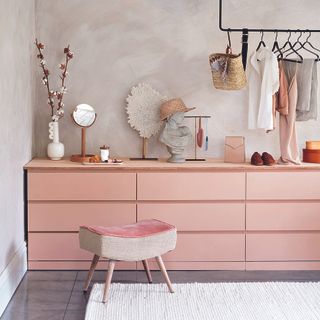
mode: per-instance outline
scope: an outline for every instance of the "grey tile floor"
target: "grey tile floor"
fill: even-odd
[[[84,271],[28,271],[0,320],[83,320],[84,318],[86,305],[90,291],[84,295],[82,291],[83,283],[87,273]],[[246,272],[242,271],[169,271],[172,282],[176,283],[195,282],[268,281],[320,281],[320,271],[250,271]],[[143,271],[115,271],[113,278],[114,282],[130,283],[141,282],[147,282],[146,276]],[[104,282],[105,272],[97,271],[94,275],[93,282]],[[163,282],[160,272],[154,271],[152,274],[154,282]]]

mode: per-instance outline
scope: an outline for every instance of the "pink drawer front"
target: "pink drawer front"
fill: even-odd
[[[187,233],[179,233],[177,240],[177,245],[175,250],[169,253],[164,255],[164,260],[167,261],[244,261],[245,251],[245,238],[244,234],[237,233],[219,234],[202,233],[197,234]]]
[[[320,172],[247,172],[247,200],[289,200],[302,199],[316,200],[320,199]]]
[[[137,214],[138,220],[149,219],[155,218],[167,222],[176,226],[179,231],[205,231],[244,230],[245,226],[245,203],[168,203],[156,203],[144,203],[137,206]]]
[[[201,262],[195,261],[165,261],[165,266],[167,270],[225,270],[245,270],[245,262],[243,261],[199,261]],[[154,259],[150,259],[148,264],[151,270],[159,270],[158,264]],[[144,270],[142,263],[138,261],[137,266],[138,270]],[[142,272],[142,276],[146,276],[143,274]],[[185,279],[188,281],[188,278]],[[165,260],[165,255],[164,258]]]
[[[75,260],[71,261],[66,261],[62,260],[56,261],[57,260],[50,261],[48,260],[40,261],[28,260],[28,270],[83,270],[88,271],[90,268],[91,260],[85,260],[77,261]],[[118,261],[115,268],[117,270],[136,270],[136,262],[124,262]],[[101,270],[106,271],[108,268],[108,261],[105,259],[100,259],[98,264],[95,270]]]
[[[177,246],[175,250],[165,255],[165,260],[170,261],[244,261],[244,234],[178,234]],[[29,233],[28,248],[28,260],[52,260],[56,261],[61,260],[65,261],[70,260],[88,260],[92,258],[92,254],[79,248],[78,238],[78,234],[74,233]]]
[[[56,270],[60,269],[65,270],[74,270],[81,269],[88,270],[93,256],[93,254],[79,248],[78,233],[29,233],[28,246],[28,270],[42,270],[47,269],[52,270]],[[136,269],[136,262],[120,262],[116,264],[116,269]],[[107,265],[104,259],[100,259],[98,269],[106,269]]]
[[[320,233],[264,233],[266,234],[261,233],[257,234],[247,234],[246,239],[246,253],[247,261],[271,261],[316,260],[320,260]]]
[[[137,188],[138,200],[244,200],[245,196],[245,173],[220,173],[198,172],[186,173],[180,172],[178,173],[138,173],[137,178]]]
[[[80,225],[93,225],[106,226],[130,224],[136,222],[136,205],[132,203],[100,203],[91,202],[87,203],[67,202],[63,203],[59,202],[33,202],[29,204],[29,231],[78,231]]]
[[[93,172],[74,173],[70,172],[34,173],[32,172],[28,174],[28,199],[31,200],[135,200],[136,196],[136,173],[117,173]]]
[[[247,230],[280,230],[294,230],[298,231],[309,230],[320,230],[320,203],[314,203],[307,202],[303,203],[248,203],[246,207],[246,222]]]
[[[92,259],[92,254],[86,251],[82,250],[79,246],[78,233],[29,233],[28,238],[28,260],[88,260]]]

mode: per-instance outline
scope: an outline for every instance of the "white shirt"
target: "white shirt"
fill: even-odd
[[[276,55],[271,50],[266,47],[262,47],[257,51],[256,51],[251,55],[249,63],[249,73],[248,77],[249,93],[248,129],[256,129],[273,130],[274,126],[273,121],[273,115],[272,96],[279,90],[279,69]]]

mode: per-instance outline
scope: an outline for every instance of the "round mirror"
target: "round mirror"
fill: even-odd
[[[75,124],[81,127],[81,154],[71,156],[71,161],[80,162],[88,162],[90,157],[94,156],[90,154],[86,154],[86,128],[92,126],[95,121],[97,116],[94,110],[94,108],[87,104],[81,104],[77,106],[76,107],[71,116]]]
[[[79,126],[85,128],[92,126],[96,119],[96,114],[94,110],[94,108],[87,104],[81,104],[77,106],[76,107],[72,114],[72,117],[75,123]]]

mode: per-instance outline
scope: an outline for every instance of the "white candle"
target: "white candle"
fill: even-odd
[[[109,160],[109,146],[108,148],[105,144],[104,146],[100,147],[100,153],[101,161],[105,162]]]

